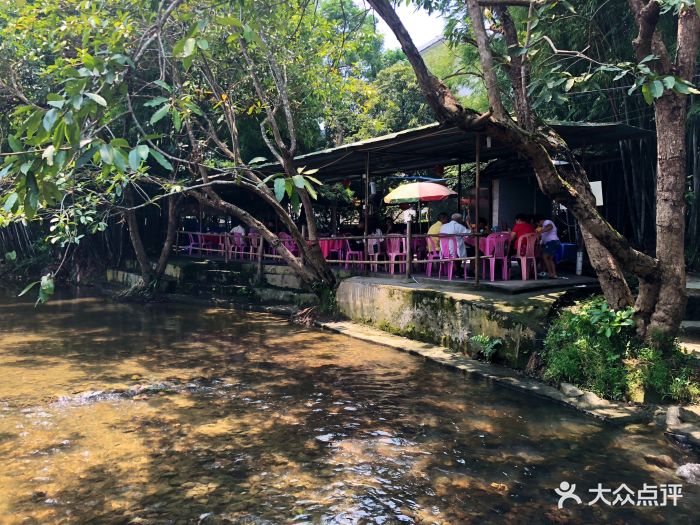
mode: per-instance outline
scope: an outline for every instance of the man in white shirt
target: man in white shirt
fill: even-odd
[[[458,253],[454,254],[454,243],[449,242],[450,256],[453,257],[457,256],[460,258],[466,257],[466,248],[463,236],[469,234],[470,230],[461,223],[461,214],[455,212],[451,217],[451,221],[443,225],[440,229],[440,235],[458,235],[455,237]]]
[[[235,234],[235,233],[239,233],[243,236],[245,236],[245,228],[240,224],[239,224],[233,228],[232,229],[230,233]]]

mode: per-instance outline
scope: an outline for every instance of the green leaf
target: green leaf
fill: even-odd
[[[172,109],[170,112],[171,117],[173,122],[173,125],[176,131],[180,131],[182,126],[182,121],[181,117],[179,113],[176,109]]]
[[[294,184],[298,189],[304,188],[304,180],[303,176],[299,175],[294,175],[292,178]]]
[[[700,0],[695,0],[695,5],[696,11],[699,17],[700,15]]]
[[[172,171],[173,167],[171,163],[158,151],[150,148],[150,154],[161,166],[170,171]]]
[[[9,145],[13,152],[18,152],[23,150],[22,144],[21,143],[15,136],[11,135],[8,136],[8,141]]]
[[[662,96],[664,91],[664,86],[662,82],[658,80],[654,80],[651,84],[650,88],[650,92],[653,97],[654,98],[658,98]]]
[[[156,111],[152,116],[150,120],[151,125],[153,125],[159,121],[168,113],[169,109],[169,105],[164,105]]]
[[[207,40],[205,39],[199,39],[196,41],[197,47],[198,47],[202,50],[206,50],[209,48],[209,44]]]
[[[181,58],[185,58],[189,57],[193,54],[195,50],[196,42],[195,38],[190,37],[185,40],[182,47],[182,51],[177,55]]]
[[[650,85],[645,83],[642,87],[642,94],[646,103],[649,105],[653,104],[654,98],[650,90]]]
[[[43,126],[46,131],[51,131],[56,120],[58,115],[58,111],[55,107],[46,112],[43,119]]]
[[[7,198],[3,207],[5,211],[9,213],[10,212],[12,211],[19,198],[19,196],[17,192],[12,192],[14,193],[9,194]]]
[[[569,92],[571,90],[575,83],[575,78],[570,78],[568,79],[567,79],[565,84],[564,89],[565,92]]]
[[[318,185],[323,185],[323,183],[318,179],[309,175],[306,175],[306,179],[307,179],[313,182]]]
[[[105,144],[100,145],[100,155],[102,162],[108,165],[112,165],[114,162],[114,150],[111,145]]]
[[[96,93],[85,92],[85,96],[86,96],[101,106],[106,107],[107,103],[105,99],[100,95]]]
[[[677,92],[681,94],[688,94],[690,93],[689,89],[689,85],[686,82],[679,78],[675,78],[674,89]]]
[[[110,145],[116,148],[125,148],[129,147],[129,144],[127,140],[119,137],[120,138],[115,138],[110,141]]]
[[[149,147],[146,145],[141,144],[143,145],[140,145],[135,148],[138,153],[138,154],[142,160],[146,160],[148,156],[149,152]]]
[[[317,193],[316,191],[308,180],[304,179],[304,183],[307,191],[311,197],[312,199],[316,200],[317,198]]]
[[[162,80],[157,80],[152,83],[166,90],[167,92],[172,93],[172,87],[168,84]]]
[[[39,295],[36,303],[45,303],[54,292],[54,281],[51,274],[47,274],[41,277]]]
[[[264,157],[258,156],[260,157],[256,157],[251,160],[250,160],[248,164],[252,165],[253,164],[257,164],[266,162],[268,159]]]
[[[0,169],[0,180],[1,180],[9,173],[13,166],[13,163],[11,162],[5,166],[1,171]]]
[[[145,103],[144,104],[145,107],[153,107],[166,103],[170,102],[170,98],[162,97],[163,96],[158,96]]]
[[[291,179],[285,179],[285,190],[288,196],[288,197],[292,198],[292,196],[297,194],[294,191],[294,185]]]
[[[285,179],[281,178],[274,179],[274,191],[276,199],[280,202],[283,200],[285,192]]]
[[[223,25],[235,26],[240,28],[243,24],[242,23],[239,19],[232,16],[227,16],[225,17],[218,17],[216,18],[216,22]]]
[[[18,297],[20,297],[24,295],[30,291],[33,287],[41,283],[39,282],[41,281],[35,281],[26,286],[18,295]]]
[[[125,172],[127,167],[127,160],[124,154],[121,149],[114,149],[114,164],[121,172]]]
[[[137,171],[141,165],[142,159],[136,147],[129,152],[128,156],[128,160],[129,166],[133,171]]]
[[[673,88],[675,84],[675,78],[672,76],[667,76],[662,79],[663,85],[665,89],[673,89]]]

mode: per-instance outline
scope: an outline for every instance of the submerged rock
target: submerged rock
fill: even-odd
[[[675,406],[668,407],[666,414],[666,426],[669,427],[675,426],[681,424],[679,407]]]
[[[584,395],[584,391],[572,384],[563,382],[560,386],[560,389],[563,394],[569,397],[580,397]]]
[[[645,455],[644,459],[646,463],[657,466],[661,468],[673,468],[675,465],[675,463],[671,457],[667,455],[657,455],[659,456],[651,455]]]
[[[689,423],[700,424],[700,406],[696,405],[693,406],[679,407],[678,410],[680,418],[683,422]]]
[[[595,394],[591,392],[586,392],[578,398],[582,403],[591,408],[602,408],[610,406],[610,402],[606,400],[601,398]]]
[[[690,483],[696,484],[700,484],[700,464],[694,463],[690,463],[679,466],[676,471],[676,475],[677,475],[685,480]]]

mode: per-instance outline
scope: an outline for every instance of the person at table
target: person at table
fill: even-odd
[[[467,255],[467,249],[464,240],[464,235],[468,235],[470,231],[462,222],[462,217],[460,213],[455,213],[451,215],[451,220],[445,224],[442,225],[439,232],[441,236],[450,235],[454,235],[455,237],[457,249],[457,253],[454,253],[454,243],[449,241],[448,246],[449,244],[450,257],[454,257],[465,258]]]
[[[242,224],[239,223],[229,231],[232,234],[237,234],[237,233],[245,237],[246,231]]]
[[[558,236],[557,228],[553,221],[540,217],[536,217],[541,242],[542,252],[542,259],[549,279],[558,279],[554,258],[561,244],[560,240]]]
[[[448,223],[450,219],[447,213],[443,212],[438,215],[436,222],[430,226],[427,233],[431,236],[434,242],[437,251],[440,252],[440,243],[439,236],[442,226]]]
[[[472,230],[476,231],[480,234],[484,235],[488,235],[492,232],[488,225],[486,218],[480,217],[477,224],[472,225]]]
[[[535,233],[535,230],[531,223],[528,221],[528,217],[524,214],[518,214],[515,218],[515,223],[512,229],[511,234],[511,254],[515,254],[518,239],[522,236],[531,233]]]

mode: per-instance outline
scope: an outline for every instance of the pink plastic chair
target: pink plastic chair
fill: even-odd
[[[376,261],[370,265],[370,269],[373,273],[378,271],[378,264],[376,263],[379,259],[379,256],[382,255],[381,250],[381,238],[370,238],[367,240],[368,252],[368,256],[369,260]]]
[[[440,264],[438,278],[442,277],[443,267],[448,280],[452,280],[454,267],[455,259],[459,258],[459,253],[456,237],[440,237],[440,243],[441,247],[440,254]],[[465,274],[466,272],[466,264],[465,266]]]
[[[204,252],[211,253],[220,253],[227,259],[225,236],[224,234],[200,233],[198,235],[200,245],[199,249],[200,253]]]
[[[197,249],[201,252],[201,245],[199,239],[199,235],[191,233],[187,232],[189,244],[188,246],[182,246],[183,250],[187,250],[189,255],[191,255],[193,249]]]
[[[531,262],[533,271],[534,279],[537,279],[536,251],[538,243],[538,236],[535,232],[523,235],[518,238],[516,246],[516,253],[515,257],[519,259],[521,270],[522,280],[527,280],[528,278],[529,263]]]
[[[386,238],[386,245],[387,249],[386,254],[390,262],[390,273],[395,274],[395,265],[398,260],[400,262],[399,269],[400,272],[405,272],[406,256],[407,256],[404,236],[396,235],[388,235]]]
[[[349,261],[354,259],[359,261],[363,260],[364,254],[364,250],[354,250],[351,248],[349,240],[345,239],[344,242],[345,262],[345,269],[348,270],[350,266]],[[364,264],[358,264],[359,268],[364,271]]]
[[[254,233],[250,233],[248,237],[250,242],[249,245],[248,255],[250,260],[255,260],[258,256],[258,250],[261,240],[260,234]]]
[[[486,275],[485,267],[487,262],[490,264],[490,280],[495,281],[495,271],[496,263],[500,262],[502,267],[502,280],[509,280],[510,259],[509,255],[510,245],[510,234],[496,233],[489,235],[486,239],[486,243],[484,257],[482,267],[482,274]]]
[[[279,237],[283,244],[293,255],[297,256],[299,255],[299,251],[296,243],[291,236],[285,232],[279,233]]]
[[[426,257],[428,261],[426,265],[426,276],[431,278],[432,270],[433,260],[440,260],[440,251],[438,251],[437,247],[433,238],[427,236],[426,241],[427,250]]]
[[[328,256],[332,261],[334,258],[337,260],[342,260],[344,256],[344,248],[345,244],[342,239],[334,239],[330,241],[330,246],[328,250]],[[335,254],[335,257],[332,256]]]
[[[245,250],[245,242],[241,233],[236,232],[232,234],[227,234],[225,237],[227,257],[232,260],[237,258],[242,260]]]

